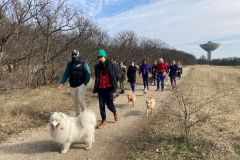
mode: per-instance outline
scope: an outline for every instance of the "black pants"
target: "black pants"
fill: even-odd
[[[148,82],[149,78],[148,80],[148,74],[142,74],[143,82],[144,88],[145,90],[147,86],[148,89]]]
[[[172,87],[175,87],[176,85],[176,76],[171,76],[170,79]]]
[[[114,115],[116,113],[116,109],[114,104],[113,101],[113,89],[109,88],[105,88],[107,89],[99,89],[98,95],[99,101],[100,112],[102,120],[103,121],[107,120],[106,119],[106,115],[105,106],[106,104],[108,108]]]

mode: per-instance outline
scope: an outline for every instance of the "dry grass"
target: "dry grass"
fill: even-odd
[[[147,128],[145,132],[141,133],[136,144],[135,142],[132,147],[133,151],[129,158],[132,159],[219,159],[228,160],[240,159],[240,135],[239,131],[240,127],[240,114],[239,110],[240,104],[240,72],[239,68],[233,67],[195,66],[187,77],[182,80],[184,82],[177,88],[180,90],[186,90],[191,92],[192,101],[196,101],[210,97],[217,99],[208,104],[200,110],[201,114],[210,114],[210,119],[204,123],[194,126],[191,130],[191,134],[189,146],[186,146],[184,142],[184,138],[181,133],[181,128],[179,125],[179,119],[171,113],[178,112],[179,108],[176,102],[169,98],[164,100],[161,104],[162,108],[158,116],[152,119],[151,125]],[[194,115],[190,118],[195,119]]]
[[[0,142],[4,141],[8,137],[14,134],[17,134],[27,129],[41,126],[48,123],[49,117],[51,112],[58,111],[64,112],[68,114],[74,110],[72,98],[70,94],[69,87],[65,86],[60,90],[55,86],[46,86],[35,89],[18,90],[10,93],[2,93],[0,96]],[[97,97],[92,95],[92,82],[87,88],[86,100],[87,104],[94,103]]]

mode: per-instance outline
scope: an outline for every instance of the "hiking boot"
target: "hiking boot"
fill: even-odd
[[[117,122],[118,122],[118,114],[116,112],[114,115],[114,121]]]
[[[98,123],[97,129],[101,129],[106,128],[106,121],[102,121],[99,125]]]

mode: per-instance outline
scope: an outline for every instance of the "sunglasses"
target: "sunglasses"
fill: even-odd
[[[103,58],[103,56],[97,56],[97,59]]]
[[[77,57],[79,55],[75,53],[72,54],[73,57]]]

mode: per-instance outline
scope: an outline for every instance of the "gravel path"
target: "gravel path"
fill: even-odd
[[[137,98],[135,108],[127,105],[127,93],[119,96],[115,101],[117,111],[120,115],[120,119],[118,123],[113,123],[113,115],[109,112],[107,112],[107,116],[108,124],[107,128],[103,129],[96,129],[95,140],[97,141],[93,144],[93,148],[90,150],[84,150],[81,144],[74,144],[66,154],[60,154],[58,146],[53,142],[51,141],[49,131],[48,125],[40,128],[36,129],[29,130],[22,133],[19,136],[10,138],[5,142],[0,145],[0,160],[11,160],[15,159],[20,160],[49,160],[53,159],[62,160],[94,159],[98,160],[103,159],[127,159],[128,154],[128,145],[138,133],[138,132],[142,130],[149,120],[153,115],[146,117],[146,103],[145,103],[147,96],[154,96],[158,102],[161,102],[171,91],[168,86],[164,92],[155,92],[156,86],[151,86],[149,91],[148,91],[147,95],[143,95],[142,86],[137,86],[137,92],[136,90]],[[96,113],[98,120],[100,120],[99,108],[98,103],[94,105],[88,107]],[[154,114],[156,114],[156,110],[158,110],[162,107],[160,103],[158,103]],[[189,69],[189,68],[186,68],[184,71],[185,76]]]

